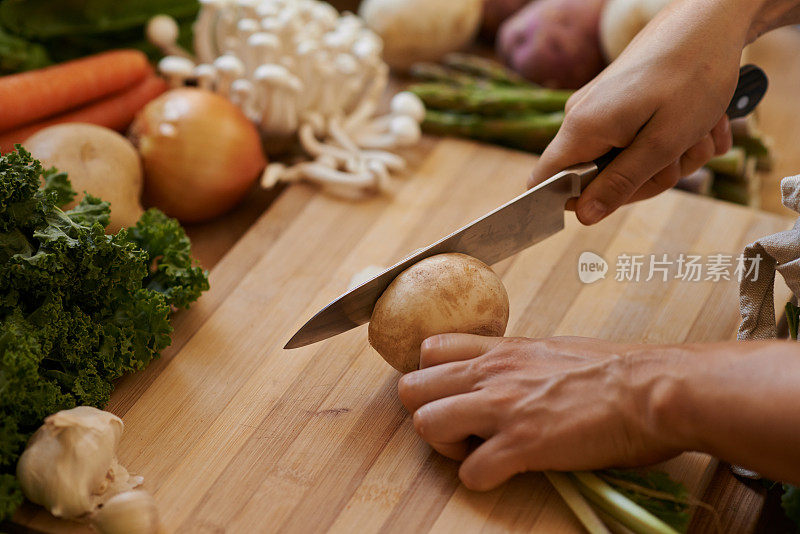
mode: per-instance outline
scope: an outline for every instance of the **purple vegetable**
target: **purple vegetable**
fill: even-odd
[[[589,81],[601,71],[605,64],[599,41],[599,18],[605,0],[537,0],[524,8],[501,26],[497,43],[498,54],[511,68],[534,83],[553,88],[577,89]]]

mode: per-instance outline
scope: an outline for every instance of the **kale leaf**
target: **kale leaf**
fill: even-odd
[[[800,487],[785,484],[783,485],[784,493],[782,496],[782,506],[787,516],[796,526],[798,534],[800,531]]]
[[[135,227],[110,236],[104,233],[110,214],[109,204],[88,194],[74,209],[64,212],[59,207],[75,197],[66,175],[53,169],[47,171],[20,146],[16,151],[0,156],[0,520],[10,516],[23,499],[14,475],[16,463],[29,437],[49,414],[78,405],[106,406],[113,388],[113,380],[143,368],[171,343],[169,318],[172,307],[186,307],[208,288],[207,273],[192,263],[189,241],[179,224],[155,209],[145,213]]]

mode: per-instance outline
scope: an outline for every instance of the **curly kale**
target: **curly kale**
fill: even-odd
[[[64,212],[58,207],[72,200],[75,194],[65,174],[52,169],[47,171],[20,146],[16,151],[0,156],[0,521],[10,515],[23,499],[14,475],[17,460],[31,434],[50,413],[80,405],[106,406],[113,388],[113,380],[143,368],[171,343],[169,317],[172,307],[186,307],[208,288],[207,273],[192,263],[189,241],[179,224],[155,209],[145,213],[135,227],[110,236],[105,234],[110,212],[108,204],[88,194],[74,209]]]
[[[796,525],[797,530],[800,534],[800,487],[785,484],[783,487],[784,492],[782,496],[782,506],[788,518]]]

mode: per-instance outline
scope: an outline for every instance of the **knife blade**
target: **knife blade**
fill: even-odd
[[[622,148],[615,148],[594,162],[580,164],[564,170],[501,206],[434,243],[417,251],[371,279],[339,297],[316,314],[289,340],[284,349],[299,348],[328,338],[369,322],[376,302],[388,285],[404,270],[425,258],[444,253],[463,253],[491,265],[511,256],[564,229],[564,211],[567,200],[578,197],[583,189],[621,152]],[[759,103],[767,89],[767,77],[760,68],[747,64],[740,71],[739,83],[726,113],[731,118],[746,116]]]

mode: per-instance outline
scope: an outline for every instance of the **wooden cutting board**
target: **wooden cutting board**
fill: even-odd
[[[429,142],[412,156],[414,172],[400,182],[395,196],[356,203],[330,198],[303,184],[290,187],[211,272],[211,290],[189,311],[176,314],[172,348],[145,371],[121,381],[108,409],[123,417],[126,426],[119,453],[121,463],[145,477],[145,488],[155,495],[166,532],[457,532],[494,531],[579,532],[581,527],[541,474],[520,475],[493,492],[471,493],[457,482],[457,464],[438,455],[419,439],[395,392],[399,375],[368,346],[365,326],[321,343],[293,351],[281,350],[286,341],[314,312],[345,290],[352,276],[369,265],[388,265],[518,194],[536,158],[529,155],[462,141]],[[738,254],[745,243],[789,226],[786,219],[676,192],[623,209],[598,226],[582,228],[569,213],[565,231],[498,265],[512,303],[508,335],[536,337],[567,334],[652,343],[733,339],[739,319],[736,281],[615,282],[615,261],[620,254]],[[717,462],[705,456],[691,453],[669,462],[665,467],[700,497]],[[596,252],[611,264],[607,279],[588,285],[579,282],[577,260],[583,251]],[[43,512],[28,507],[18,514],[15,522],[46,531],[83,529],[56,521]]]

